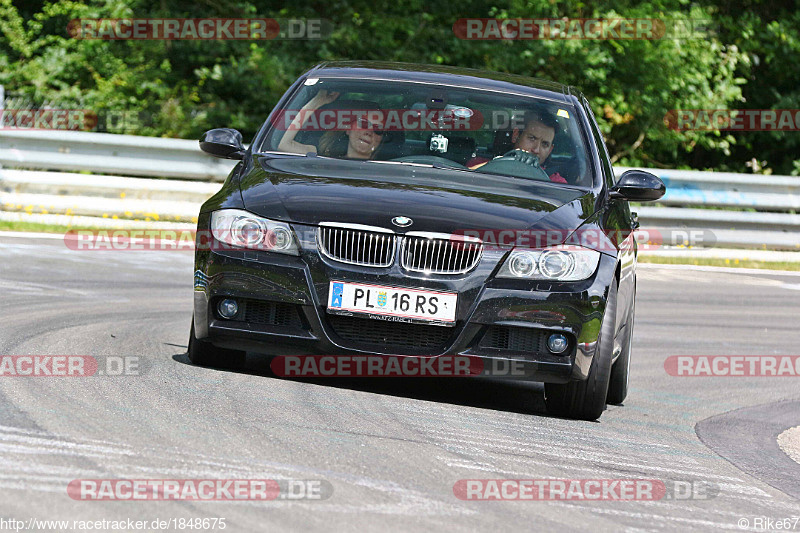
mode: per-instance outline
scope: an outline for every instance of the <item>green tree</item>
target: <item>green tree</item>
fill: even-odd
[[[284,91],[298,75],[320,61],[338,59],[384,60],[455,65],[546,78],[579,87],[591,101],[614,159],[618,164],[745,171],[752,157],[785,174],[800,167],[787,147],[797,148],[798,133],[673,132],[665,126],[664,117],[671,109],[760,108],[798,107],[798,69],[792,64],[800,49],[800,15],[788,7],[777,9],[772,1],[746,0],[745,4],[710,2],[689,5],[688,0],[656,0],[645,2],[601,0],[590,7],[580,0],[509,0],[503,3],[483,0],[442,3],[414,0],[400,2],[355,0],[329,2],[297,0],[289,7],[253,0],[219,0],[203,3],[167,3],[154,0],[64,0],[0,0],[0,83],[34,105],[95,110],[101,114],[124,110],[140,119],[123,124],[125,133],[192,138],[213,127],[233,126],[251,138]],[[66,29],[71,19],[124,17],[234,17],[323,18],[331,21],[333,32],[323,40],[221,41],[113,41],[72,39]],[[709,19],[719,32],[704,39],[476,41],[459,40],[452,28],[457,19],[470,17],[527,18],[558,17],[643,17],[667,20]]]

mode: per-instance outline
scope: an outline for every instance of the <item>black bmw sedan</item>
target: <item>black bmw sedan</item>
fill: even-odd
[[[199,214],[193,319],[187,355],[194,364],[227,367],[243,364],[246,351],[280,356],[307,355],[437,358],[459,356],[483,362],[486,373],[513,362],[517,378],[545,383],[545,403],[552,414],[591,420],[599,418],[608,403],[621,404],[627,395],[636,289],[637,221],[627,202],[659,199],[666,189],[657,176],[632,170],[615,179],[604,142],[587,100],[575,88],[541,80],[468,69],[389,63],[342,62],[321,64],[307,72],[290,87],[246,149],[239,131],[225,128],[205,132],[200,148],[214,156],[240,160],[218,193],[204,203]]]

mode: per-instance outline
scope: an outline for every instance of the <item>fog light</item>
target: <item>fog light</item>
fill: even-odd
[[[549,350],[553,353],[562,353],[567,349],[568,345],[568,341],[565,335],[561,334],[552,334],[548,339],[547,344]]]
[[[221,316],[226,319],[232,319],[238,312],[238,305],[236,301],[232,299],[223,299],[218,304],[218,311]]]

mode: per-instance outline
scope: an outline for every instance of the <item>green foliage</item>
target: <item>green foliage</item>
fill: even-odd
[[[665,126],[664,117],[671,109],[764,108],[797,108],[800,97],[796,59],[800,53],[800,13],[776,10],[772,2],[754,0],[738,3],[701,2],[690,5],[685,0],[655,0],[639,3],[622,0],[603,0],[589,5],[579,0],[509,0],[501,5],[483,0],[461,2],[333,0],[329,2],[298,0],[285,8],[254,0],[222,0],[195,4],[142,0],[0,0],[0,85],[37,106],[93,110],[101,114],[123,110],[138,118],[122,124],[124,133],[192,138],[213,127],[235,127],[250,139],[287,87],[304,71],[320,61],[335,59],[367,59],[455,65],[540,77],[579,87],[589,99],[617,164],[747,171],[746,163],[756,157],[778,173],[797,172],[796,157],[800,133],[673,132]],[[333,33],[323,40],[213,41],[78,40],[70,37],[66,27],[73,18],[235,17],[322,18],[332,21]],[[466,17],[531,18],[555,17],[654,18],[669,20],[710,19],[719,29],[718,35],[700,39],[618,40],[465,41],[454,36],[453,23]]]
[[[747,57],[747,61],[737,67],[736,76],[746,80],[746,84],[742,86],[742,100],[738,107],[750,109],[800,109],[800,70],[796,64],[800,55],[800,13],[795,2],[776,2],[768,0],[744,0],[740,2],[722,2],[714,19],[719,26],[719,39],[737,47]],[[690,164],[697,164],[702,160],[707,164],[723,170],[741,170],[741,166],[755,159],[775,174],[791,174],[796,168],[793,162],[800,150],[800,131],[781,132],[745,132],[736,134],[736,144],[730,148],[730,156],[703,150],[698,152]]]

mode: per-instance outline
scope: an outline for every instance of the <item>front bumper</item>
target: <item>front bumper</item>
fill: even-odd
[[[493,275],[502,260],[502,254],[486,254],[476,268],[464,275],[427,275],[404,271],[397,264],[388,268],[372,268],[336,263],[320,255],[313,242],[302,242],[299,257],[254,250],[197,250],[196,255],[194,306],[195,332],[198,338],[206,339],[216,346],[275,355],[412,355],[428,357],[458,355],[478,357],[482,360],[485,375],[535,381],[560,383],[587,378],[605,308],[608,288],[614,277],[616,263],[613,257],[602,254],[597,272],[592,278],[579,282],[560,283],[495,279]],[[455,327],[386,322],[367,318],[332,316],[327,310],[329,282],[335,280],[455,292],[459,294]],[[216,311],[216,303],[223,297],[236,298],[247,310],[232,320],[223,319]],[[547,350],[543,338],[554,332],[564,333],[571,341],[565,354],[552,354]],[[205,212],[199,219],[199,228],[207,228],[209,215]],[[296,232],[303,235],[314,234],[308,231]]]

